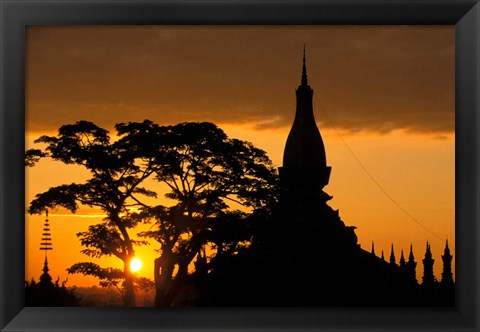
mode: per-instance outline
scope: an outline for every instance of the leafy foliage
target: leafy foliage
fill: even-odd
[[[81,252],[89,256],[94,257],[108,256],[113,255],[123,260],[127,258],[127,253],[124,249],[126,246],[119,231],[114,227],[106,223],[102,224],[92,225],[88,227],[88,231],[76,233],[81,243],[86,249],[82,250]],[[131,240],[132,244],[139,245],[148,244],[144,241],[137,241]]]
[[[77,263],[68,268],[67,272],[72,274],[75,273],[79,273],[85,275],[93,276],[99,279],[101,287],[106,287],[113,286],[117,288],[119,284],[124,277],[123,271],[113,268],[102,268],[98,265],[94,263],[90,262],[80,262],[82,263]]]
[[[209,261],[214,262],[216,257],[223,255],[231,255],[244,248],[252,237],[251,211],[266,209],[276,201],[277,173],[265,152],[256,148],[250,143],[235,139],[230,139],[221,129],[210,123],[184,123],[163,128],[158,132],[162,141],[167,143],[161,147],[165,162],[155,170],[155,179],[168,186],[169,190],[165,196],[177,202],[174,206],[143,207],[135,217],[144,221],[154,221],[155,229],[139,234],[153,239],[160,243],[160,255],[155,273],[157,288],[157,305],[169,305],[173,298],[171,283],[173,279],[180,284],[188,273],[188,267],[196,256],[198,261],[196,267],[202,266],[202,271],[208,271],[208,266],[213,266],[204,255],[205,246],[209,246],[215,253],[215,257],[210,257]],[[173,275],[174,265],[178,266],[177,275]]]
[[[208,271],[208,266],[217,256],[233,254],[247,246],[252,234],[252,223],[259,211],[267,211],[276,200],[277,175],[274,167],[265,152],[244,141],[229,138],[220,128],[211,123],[183,123],[172,126],[160,126],[146,119],[142,122],[119,123],[115,127],[118,139],[112,143],[108,132],[90,122],[82,121],[61,127],[57,136],[43,136],[34,142],[46,144],[45,150],[34,149],[26,151],[25,160],[26,166],[32,166],[42,158],[48,158],[65,163],[83,166],[90,171],[91,177],[84,183],[74,183],[57,186],[37,195],[30,204],[28,212],[32,214],[43,212],[46,208],[63,207],[75,213],[80,205],[101,208],[106,215],[103,223],[90,226],[87,231],[77,233],[83,247],[82,253],[94,258],[105,256],[115,256],[124,262],[125,270],[104,269],[93,263],[78,263],[69,268],[69,273],[80,273],[97,277],[102,285],[118,286],[120,280],[124,280],[127,305],[134,304],[134,288],[135,276],[128,271],[128,265],[135,253],[133,247],[147,243],[132,239],[129,231],[142,222],[154,222],[153,228],[139,235],[153,239],[160,244],[159,257],[155,262],[155,278],[157,298],[164,298],[163,304],[168,304],[173,299],[171,283],[175,267],[179,267],[174,279],[180,282],[188,273],[188,267],[197,256],[197,268],[203,264],[202,271]],[[146,179],[151,177],[168,187],[166,197],[175,201],[172,206],[148,205],[145,199],[157,198],[157,192],[143,186]],[[205,246],[211,247],[216,256],[207,258]],[[131,207],[137,208],[139,213],[131,213]]]
[[[132,274],[128,271],[128,266],[131,259],[135,255],[134,246],[144,243],[132,239],[128,230],[137,225],[131,220],[121,216],[128,215],[128,205],[141,205],[138,195],[145,197],[155,197],[155,193],[145,188],[139,187],[141,183],[153,173],[154,169],[148,157],[140,155],[138,149],[127,146],[128,139],[123,138],[115,142],[111,142],[108,132],[90,122],[80,121],[74,124],[65,125],[60,128],[57,136],[42,136],[34,142],[46,144],[45,150],[27,150],[26,155],[26,164],[31,167],[42,158],[48,158],[68,164],[81,165],[90,171],[91,177],[84,183],[74,183],[57,186],[37,195],[28,208],[28,212],[32,214],[41,213],[47,208],[63,207],[73,212],[77,211],[79,204],[90,207],[99,207],[107,215],[105,224],[90,227],[88,231],[78,234],[86,248],[83,252],[91,257],[99,257],[103,255],[113,255],[123,260],[125,268],[123,274],[127,296],[126,300],[129,307],[135,305],[133,278]]]

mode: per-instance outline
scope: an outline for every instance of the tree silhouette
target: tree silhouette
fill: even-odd
[[[83,247],[82,253],[91,257],[114,256],[123,261],[124,269],[103,268],[92,262],[83,262],[75,264],[68,269],[68,273],[80,273],[97,277],[102,286],[115,286],[123,293],[125,306],[135,306],[135,283],[144,285],[148,281],[136,278],[129,270],[130,261],[135,255],[134,246],[147,243],[132,239],[130,232],[141,222],[155,222],[155,228],[140,235],[154,239],[160,243],[160,255],[155,261],[156,305],[171,305],[187,277],[189,267],[196,256],[195,273],[206,273],[223,257],[235,254],[247,245],[251,238],[253,221],[263,214],[276,199],[277,173],[265,152],[244,141],[229,138],[221,129],[210,123],[184,123],[173,126],[160,126],[147,120],[141,122],[120,123],[115,126],[118,139],[112,142],[106,130],[86,121],[60,127],[58,136],[42,136],[34,142],[47,144],[43,150],[33,149],[27,151],[25,161],[27,166],[33,166],[41,159],[48,158],[68,164],[80,165],[90,171],[91,177],[84,183],[74,183],[57,186],[37,195],[30,204],[28,212],[34,215],[43,212],[46,208],[63,207],[75,213],[80,205],[99,208],[107,215],[102,223],[90,226],[87,231],[77,233]],[[153,206],[145,203],[145,197],[156,198],[158,193],[140,186],[150,176],[168,188],[165,196],[175,202],[172,206],[157,205]],[[141,208],[139,213],[130,212],[131,207]],[[207,258],[206,247],[213,253]],[[119,287],[121,280],[124,287]]]
[[[130,147],[128,138],[124,137],[112,143],[107,131],[87,121],[80,121],[74,124],[61,126],[57,136],[42,136],[34,142],[47,145],[43,150],[33,149],[26,151],[26,166],[34,166],[41,158],[48,158],[68,164],[80,165],[90,171],[91,177],[84,183],[76,183],[66,184],[51,188],[45,192],[37,195],[28,208],[29,214],[41,214],[46,208],[63,207],[75,213],[79,204],[90,207],[99,207],[107,215],[103,223],[89,227],[88,231],[77,234],[86,248],[82,252],[90,257],[114,256],[122,260],[124,266],[123,271],[101,268],[90,262],[78,263],[68,269],[69,273],[79,273],[96,276],[104,283],[114,284],[119,277],[124,280],[124,301],[126,306],[135,306],[134,276],[129,269],[130,261],[135,256],[134,246],[145,243],[131,238],[129,231],[137,225],[137,221],[128,218],[128,207],[138,204],[138,195],[155,197],[155,193],[139,186],[139,185],[155,171],[155,165],[152,158],[142,158],[140,150]]]
[[[188,269],[196,256],[195,273],[207,273],[222,256],[233,255],[244,247],[252,235],[251,222],[258,213],[276,200],[277,174],[265,152],[244,141],[229,138],[221,129],[210,123],[183,123],[169,127],[161,133],[163,137],[162,155],[168,156],[168,164],[157,159],[162,164],[155,168],[155,180],[167,185],[169,189],[165,196],[177,202],[173,206],[167,207],[161,205],[154,207],[145,206],[137,216],[141,220],[155,220],[156,229],[140,234],[155,239],[160,245],[160,255],[155,262],[156,306],[170,306],[188,274]],[[214,255],[207,260],[205,249],[207,245]],[[175,267],[179,268],[174,276]]]

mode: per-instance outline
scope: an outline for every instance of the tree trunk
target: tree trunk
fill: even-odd
[[[156,258],[154,262],[154,276],[156,292],[155,299],[155,307],[166,307],[170,305],[173,299],[173,295],[170,291],[172,284],[172,277],[174,269],[174,263],[171,255],[162,254],[161,258]]]
[[[161,296],[160,291],[161,293],[161,281],[160,279],[161,267],[160,263],[161,259],[157,257],[154,261],[154,280],[156,293],[155,294],[155,307],[159,307],[160,301],[159,297]]]
[[[136,302],[135,291],[133,281],[133,276],[130,270],[129,265],[131,257],[128,260],[124,262],[124,287],[125,291],[124,296],[124,306],[127,307],[136,307]]]

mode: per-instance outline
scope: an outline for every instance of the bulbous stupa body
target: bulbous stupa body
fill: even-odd
[[[331,170],[331,167],[327,166],[325,148],[320,132],[316,124],[313,109],[313,91],[308,84],[306,69],[306,64],[305,51],[304,49],[302,76],[300,85],[296,91],[296,112],[294,121],[286,142],[283,159],[283,167],[280,168],[280,174],[283,185],[289,191],[298,195],[304,196],[309,193],[313,194],[318,193],[328,184]]]

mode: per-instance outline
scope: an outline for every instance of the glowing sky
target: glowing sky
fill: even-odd
[[[185,121],[212,121],[233,137],[248,140],[266,151],[277,166],[281,166],[284,144],[294,116],[295,98],[294,89],[299,85],[303,43],[307,44],[307,66],[309,83],[314,90],[315,116],[325,143],[328,165],[333,167],[330,183],[324,190],[334,197],[330,202],[347,225],[355,225],[361,247],[369,250],[373,240],[377,255],[384,249],[387,259],[394,242],[397,262],[402,248],[407,256],[412,242],[417,263],[417,277],[420,281],[426,240],[430,241],[435,261],[435,276],[440,279],[443,239],[448,238],[451,249],[455,247],[454,156],[454,26],[448,26],[187,26],[117,26],[27,27],[26,50],[26,135],[28,148],[34,147],[32,140],[43,134],[54,134],[60,125],[86,119],[110,130],[116,122],[151,120],[163,124],[173,124]],[[75,235],[101,219],[100,211],[81,209],[75,216],[60,210],[50,212],[54,250],[48,254],[52,278],[69,279],[68,285],[94,285],[96,280],[78,275],[67,275],[64,269],[77,262],[90,260],[79,253],[81,247]],[[76,167],[44,161],[26,171],[27,204],[36,194],[56,185],[84,180],[87,172]],[[44,254],[38,250],[43,217],[26,215],[26,279],[40,276]],[[155,245],[136,250],[144,265],[138,274],[152,278]],[[108,258],[96,261],[105,266],[121,266],[121,261]]]

